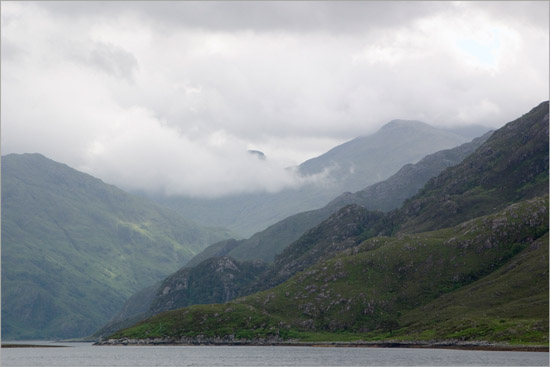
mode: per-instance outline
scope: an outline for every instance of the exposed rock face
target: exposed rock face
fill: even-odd
[[[179,308],[194,304],[223,303],[233,299],[241,295],[242,287],[255,280],[258,275],[265,270],[266,264],[260,261],[246,262],[239,262],[229,257],[223,256],[209,259],[192,268],[184,268],[167,278],[160,284],[156,296],[148,312],[153,315],[163,311]]]
[[[369,227],[377,222],[384,215],[379,212],[371,212],[357,205],[350,205],[340,210],[316,227],[307,232],[297,241],[284,250],[275,260],[272,267],[261,277],[259,281],[249,288],[249,292],[267,289],[281,283],[300,271],[314,264],[322,258],[356,245],[361,241],[361,234],[368,232]]]

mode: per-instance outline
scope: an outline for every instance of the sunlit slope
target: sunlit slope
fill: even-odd
[[[113,186],[37,154],[2,156],[2,338],[44,338],[85,336],[99,327],[118,311],[127,297],[140,288],[150,285],[176,270],[207,245],[230,235],[222,230],[202,228],[184,219],[176,213],[142,199],[127,194]]]

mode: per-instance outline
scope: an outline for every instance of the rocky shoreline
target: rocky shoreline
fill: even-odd
[[[217,337],[207,337],[198,335],[197,337],[184,337],[178,338],[174,337],[135,339],[129,338],[113,339],[98,341],[93,345],[110,346],[157,346],[161,345],[172,346],[196,346],[201,345],[218,346],[298,346],[321,347],[359,347],[382,348],[432,348],[455,349],[474,350],[497,351],[518,351],[541,352],[549,352],[549,347],[542,345],[513,345],[501,343],[492,343],[484,341],[465,341],[455,340],[433,341],[400,341],[396,340],[378,341],[330,342],[305,342],[294,340],[284,340],[278,337],[253,339],[254,340],[235,339],[228,336],[223,338]]]

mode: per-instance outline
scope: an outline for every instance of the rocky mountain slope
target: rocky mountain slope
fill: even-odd
[[[206,259],[213,256],[229,256],[239,260],[251,260],[258,259],[268,262],[273,261],[276,255],[306,232],[326,219],[341,208],[351,204],[356,204],[370,210],[377,210],[386,211],[398,208],[405,200],[418,192],[430,178],[434,177],[445,169],[459,163],[489,138],[491,131],[469,142],[454,148],[444,150],[428,155],[416,163],[403,166],[399,171],[384,181],[374,184],[354,193],[344,193],[333,200],[322,208],[296,214],[282,220],[245,240],[234,240],[213,244],[189,261],[188,266],[194,266]]]
[[[179,268],[207,245],[230,235],[226,230],[204,228],[182,218],[179,214],[146,200],[132,196],[102,181],[36,154],[2,156],[2,336],[6,339],[27,338],[62,338],[88,335],[106,322],[119,310],[126,299],[136,291],[158,281]]]
[[[485,287],[504,289],[506,276],[498,272],[502,267],[517,264],[538,270],[517,279],[525,286],[539,281],[532,276],[547,275],[548,256],[537,262],[528,253],[542,247],[548,249],[548,101],[496,132],[477,151],[455,167],[449,168],[432,180],[401,208],[385,215],[368,212],[358,207],[347,207],[304,235],[281,253],[268,271],[270,275],[258,283],[260,290],[267,279],[277,279],[278,286],[237,300],[224,305],[194,306],[161,314],[114,336],[144,338],[158,336],[194,337],[200,334],[225,339],[248,339],[261,337],[302,338],[338,338],[338,334],[324,335],[318,333],[360,333],[364,338],[393,335],[427,337],[433,334],[447,339],[454,335],[430,324],[419,335],[418,328],[405,329],[414,324],[414,311],[446,296],[457,297],[477,280]],[[444,323],[458,327],[452,332],[466,339],[477,338],[496,340],[548,341],[547,312],[526,321],[519,316],[529,300],[536,300],[548,309],[548,287],[531,289],[533,293],[526,298],[522,296],[502,298],[487,296],[485,306],[513,310],[508,313],[502,311],[502,333],[486,335],[480,327],[468,334],[451,315]],[[494,315],[464,315],[494,327]],[[539,334],[529,333],[529,325],[536,325]],[[159,332],[153,325],[162,325],[164,332]],[[487,277],[499,280],[493,285]],[[395,237],[380,237],[383,233]],[[264,289],[276,284],[267,284]]]
[[[418,194],[407,200],[402,207],[375,219],[372,213],[369,217],[366,210],[345,208],[352,213],[349,219],[341,220],[343,213],[338,213],[306,233],[298,240],[286,248],[276,258],[268,276],[252,288],[258,290],[271,287],[288,278],[310,264],[308,257],[318,258],[320,249],[327,250],[323,256],[333,253],[332,248],[337,249],[351,246],[367,238],[379,235],[397,235],[403,232],[419,232],[438,229],[458,224],[466,220],[496,211],[516,201],[524,200],[548,193],[548,102],[535,108],[527,114],[499,129],[473,153],[457,165],[444,170],[441,174],[431,179]],[[347,235],[332,238],[316,234],[334,230],[338,227],[344,227],[347,221],[353,222],[353,227],[362,229]],[[510,134],[509,130],[516,131],[516,136]],[[532,177],[528,182],[523,177]],[[496,178],[502,174],[502,181]],[[325,243],[333,243],[329,248]],[[498,172],[492,172],[498,166]],[[510,179],[511,175],[518,179]],[[489,176],[493,181],[486,180]],[[456,209],[460,204],[460,210]]]
[[[475,151],[492,134],[489,132],[471,142],[449,149],[430,154],[415,164],[407,164],[394,175],[386,180],[368,187],[355,193],[346,193],[338,197],[322,208],[293,215],[244,240],[225,240],[211,245],[195,256],[186,264],[186,268],[197,266],[207,259],[225,256],[231,257],[236,264],[257,259],[270,262],[291,243],[297,240],[308,230],[316,226],[343,207],[354,203],[370,209],[389,209],[397,207],[408,197],[415,193],[431,178],[446,168],[459,163],[468,155]],[[126,303],[122,312],[94,335],[103,336],[153,315],[160,311],[149,309],[160,285],[150,287],[137,293],[137,297],[131,297]],[[294,273],[276,274],[277,264],[259,276],[260,280],[248,278],[244,282],[237,273],[234,286],[239,295],[249,294],[256,290],[264,289],[282,282]],[[176,302],[164,305],[163,311],[187,306],[196,303],[186,298],[185,293],[175,296]],[[316,256],[301,264],[300,268],[310,265],[320,256]],[[322,237],[322,234],[309,234],[300,240],[306,243],[312,236]],[[229,301],[221,298],[211,300],[214,304]],[[200,288],[201,292],[210,292],[210,288]],[[296,264],[297,259],[292,259],[288,264]],[[352,210],[367,212],[359,207]],[[318,255],[327,255],[321,251],[318,251]],[[203,271],[197,273],[209,277]],[[355,240],[346,244],[356,244]],[[147,301],[142,299],[146,293]],[[134,313],[125,312],[135,309]],[[340,245],[336,249],[344,248]]]
[[[476,152],[465,159],[461,164],[446,170],[436,177],[432,178],[418,194],[405,202],[402,208],[394,212],[389,218],[400,232],[417,232],[454,225],[470,218],[491,213],[512,203],[548,193],[548,183],[549,147],[548,149],[549,122],[548,102],[544,102],[526,114],[496,131],[492,135]]]
[[[456,317],[456,313],[432,315],[431,322],[418,324],[418,315],[422,307],[428,308],[436,302],[444,302],[442,296],[453,297],[458,304],[472,304],[466,285],[491,285],[491,276],[499,282],[490,289],[507,288],[500,281],[507,267],[513,269],[515,264],[535,268],[535,273],[525,274],[515,282],[522,286],[529,286],[535,276],[547,276],[548,257],[538,262],[529,253],[538,248],[548,251],[548,195],[512,205],[495,214],[474,219],[451,228],[397,237],[375,237],[326,259],[299,273],[277,287],[223,304],[193,306],[162,313],[132,327],[116,333],[111,338],[199,337],[215,337],[225,340],[265,338],[309,340],[313,338],[340,339],[342,335],[366,339],[398,336],[406,338],[413,334],[417,339],[439,337],[446,340],[460,335],[462,340],[474,340],[544,342],[548,336],[548,287],[530,288],[534,293],[522,294],[502,300],[499,294],[485,294],[484,300],[478,300],[482,308],[514,306],[515,310],[524,310],[523,314],[494,312],[488,315],[477,313],[476,327],[464,327]],[[537,299],[545,313],[533,312],[528,319],[524,319],[529,300]],[[501,323],[500,333],[488,333],[485,324]],[[435,322],[439,317],[445,325],[453,324],[457,328],[446,330]],[[465,313],[462,317],[470,320],[475,316]],[[531,332],[533,325],[537,328],[539,334]]]
[[[337,250],[357,244],[361,239],[348,240],[335,246],[326,245],[338,237],[317,233],[315,229],[306,235],[306,231],[318,225],[344,206],[356,203],[369,209],[392,208],[401,204],[403,200],[417,192],[428,180],[446,168],[459,163],[488,139],[491,132],[455,148],[443,150],[429,155],[414,164],[407,164],[394,175],[384,181],[377,183],[355,193],[344,193],[322,208],[292,215],[245,240],[225,240],[209,246],[187,263],[185,267],[193,267],[212,257],[231,256],[235,262],[258,259],[270,262],[291,243],[300,239],[295,246],[307,246],[307,242],[314,243],[314,239],[327,238],[324,249],[317,243],[318,250],[314,256],[310,254],[287,257],[283,256],[264,273],[258,275],[259,281],[247,277],[248,284],[237,277],[239,284],[239,295],[248,294],[277,285],[287,279],[300,269],[312,264],[321,257]],[[108,325],[97,332],[95,336],[105,336],[119,328],[126,327],[137,321],[156,314],[148,305],[140,308],[139,315],[130,315],[123,312],[113,319]],[[164,310],[179,308],[193,304],[183,294],[176,297],[178,301],[164,306]],[[345,210],[336,219],[332,219],[332,223],[344,221],[351,211],[355,214],[359,212],[368,213],[364,209],[358,207]],[[136,299],[128,299],[126,307],[132,308]],[[156,290],[149,289],[148,297],[152,299]],[[211,301],[217,303],[228,301],[220,298]],[[341,229],[352,223],[340,224]],[[209,289],[201,288],[201,292],[210,292]],[[371,220],[370,225],[377,222]],[[333,234],[338,232],[337,228]]]

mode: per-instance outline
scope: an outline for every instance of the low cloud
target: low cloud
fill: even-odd
[[[221,196],[238,192],[275,191],[304,184],[304,180],[286,168],[323,153],[337,144],[375,131],[391,119],[417,119],[439,126],[480,124],[495,128],[520,116],[548,96],[548,3],[514,3],[501,7],[479,2],[291,2],[134,2],[8,2],[2,4],[2,153],[38,152],[127,189],[193,196]],[[248,149],[265,152],[267,160],[261,161],[247,153]],[[476,45],[490,45],[490,54],[479,53]]]

